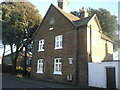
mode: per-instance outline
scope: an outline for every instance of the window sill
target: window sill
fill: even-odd
[[[45,50],[38,50],[38,52],[43,52]]]
[[[63,47],[56,47],[54,48],[55,50],[59,49],[63,49]]]
[[[39,72],[35,72],[38,73],[43,74],[43,72],[37,71]]]
[[[55,72],[52,74],[61,75],[63,74],[60,72]]]

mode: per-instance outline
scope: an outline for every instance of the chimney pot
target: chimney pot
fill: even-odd
[[[69,0],[58,0],[58,7],[59,7],[64,11],[68,12],[68,10]]]
[[[83,18],[88,17],[88,12],[87,8],[82,7],[82,11],[80,13],[80,18]]]

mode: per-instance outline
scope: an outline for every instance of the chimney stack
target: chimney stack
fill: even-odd
[[[68,12],[68,10],[69,0],[58,0],[58,7],[59,7],[64,11]]]
[[[87,8],[82,7],[82,10],[80,14],[80,18],[84,18],[88,17],[88,12]]]

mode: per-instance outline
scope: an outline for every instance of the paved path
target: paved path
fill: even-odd
[[[19,80],[19,81],[11,78],[3,77],[2,80],[2,88],[46,88],[41,86],[40,86],[29,83],[23,82]]]
[[[60,83],[48,82],[46,81],[34,80],[27,78],[17,78],[16,75],[6,74],[2,74],[4,75],[0,74],[0,79],[2,82],[2,88],[3,88],[2,90],[8,90],[6,89],[10,90],[8,89],[13,90],[22,90],[20,89],[25,90],[34,90],[36,88],[38,90],[45,90],[43,89],[50,90],[67,90],[65,89],[69,90],[67,89],[74,90],[84,90],[84,88],[79,88],[73,85],[64,84]],[[86,88],[85,90],[87,89],[88,90],[88,89],[93,90],[104,90],[102,89],[98,88],[100,89],[94,88]],[[0,86],[0,90],[1,90],[1,88]]]
[[[70,85],[63,84],[50,82],[42,81],[38,80],[34,80],[26,78],[18,78],[14,75],[7,74],[3,74],[2,77],[2,88],[45,88],[49,89],[62,88],[77,88],[77,87]]]

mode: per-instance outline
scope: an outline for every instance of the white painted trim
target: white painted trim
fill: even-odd
[[[55,58],[54,61],[54,73],[52,74],[55,74],[62,75],[62,65],[61,58]],[[56,71],[56,64],[58,64],[58,71]],[[61,68],[59,68],[59,65],[61,65]],[[58,62],[55,61],[58,60]],[[61,71],[59,71],[60,69]]]
[[[56,72],[52,73],[55,74],[62,75],[62,72]]]
[[[54,49],[56,50],[57,49],[62,49],[64,47],[55,47]]]
[[[40,67],[42,66],[39,67],[39,63],[40,65],[41,63],[43,67],[43,59],[38,59],[37,62],[37,72],[35,73],[43,73],[43,71],[39,71],[39,68],[42,68]],[[43,68],[44,70],[44,67]]]
[[[40,46],[41,44],[42,47],[44,47],[44,43],[45,41],[46,40],[42,39],[40,41],[39,39],[38,51],[39,52],[44,51],[44,49],[42,48],[41,50]],[[42,44],[41,42],[42,40]]]
[[[43,74],[43,72],[39,71],[35,72],[38,73]]]
[[[63,35],[57,35],[59,36],[55,36],[55,48],[53,49],[62,49],[63,47]],[[59,45],[61,45],[60,41],[61,43],[62,41],[62,46]],[[57,41],[58,43],[58,48],[57,45]]]
[[[50,27],[49,30],[52,31],[53,29],[53,27]]]
[[[73,64],[73,58],[69,58],[69,64]]]
[[[45,50],[43,49],[40,50],[39,48],[38,52],[41,52]]]

